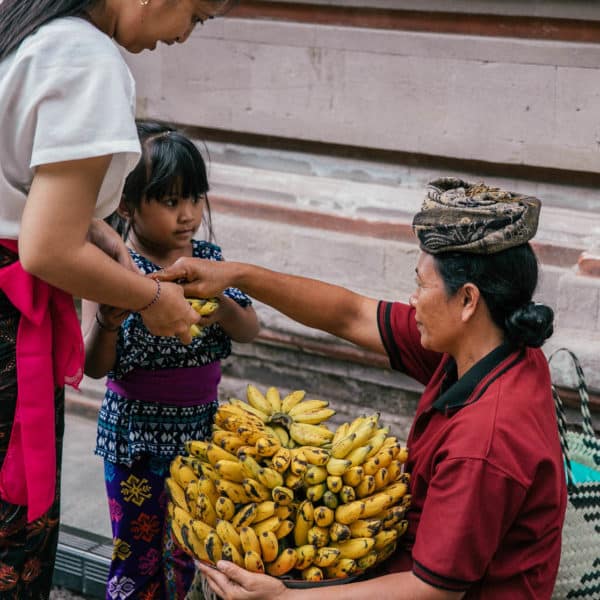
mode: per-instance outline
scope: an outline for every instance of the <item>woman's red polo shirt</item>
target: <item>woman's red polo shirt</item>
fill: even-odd
[[[404,546],[390,561],[389,571],[412,570],[417,577],[438,588],[466,592],[465,599],[511,600],[551,598],[561,552],[561,531],[566,505],[566,485],[547,362],[540,349],[514,350],[504,344],[482,359],[458,380],[454,361],[451,357],[423,350],[412,307],[403,304],[380,302],[378,310],[378,320],[381,336],[393,368],[406,373],[426,385],[408,439],[412,505],[408,515],[409,529],[402,541]]]

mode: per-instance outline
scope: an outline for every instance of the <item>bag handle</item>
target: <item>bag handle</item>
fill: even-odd
[[[548,359],[548,363],[550,364],[554,356],[560,352],[566,352],[575,367],[575,371],[577,378],[577,389],[580,401],[580,410],[582,418],[582,426],[584,434],[584,441],[585,445],[593,449],[597,449],[600,445],[596,438],[596,435],[592,423],[591,414],[589,408],[589,395],[582,367],[576,355],[569,349],[563,347],[555,350]],[[566,464],[567,476],[569,487],[573,486],[573,479],[570,456],[567,438],[567,428],[568,426],[564,406],[554,383],[551,386],[556,409],[561,445]]]
[[[592,423],[591,414],[589,408],[589,394],[584,375],[580,362],[575,354],[569,349],[563,347],[555,350],[548,359],[549,365],[556,354],[562,352],[566,352],[571,359],[575,368],[575,372],[577,377],[577,389],[580,400],[580,410],[582,417],[582,426],[584,433],[595,441],[596,435]]]

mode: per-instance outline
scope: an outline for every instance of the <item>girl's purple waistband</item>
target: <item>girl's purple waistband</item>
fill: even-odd
[[[153,370],[136,369],[120,380],[107,379],[107,387],[114,392],[129,399],[161,403],[176,406],[190,406],[209,403],[217,399],[218,387],[221,377],[220,361],[217,361],[206,366],[196,367]]]

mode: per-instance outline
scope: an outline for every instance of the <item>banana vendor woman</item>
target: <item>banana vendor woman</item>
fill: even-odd
[[[566,504],[566,486],[547,361],[540,347],[553,331],[553,311],[532,301],[538,278],[538,263],[529,242],[537,230],[540,207],[539,199],[446,177],[430,183],[421,211],[414,218],[413,227],[422,249],[416,267],[416,287],[407,304],[372,299],[324,282],[273,272],[253,265],[181,259],[163,274],[165,280],[187,279],[187,296],[209,297],[232,285],[299,322],[320,329],[387,356],[392,369],[401,371],[426,385],[408,438],[412,504],[407,516],[410,525],[395,553],[372,578],[340,586],[290,590],[277,578],[249,572],[229,562],[220,561],[215,568],[199,565],[213,590],[223,598],[239,600],[308,600],[421,599],[550,600],[561,553],[561,532]]]

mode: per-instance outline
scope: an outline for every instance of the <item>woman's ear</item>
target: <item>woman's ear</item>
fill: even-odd
[[[471,283],[466,283],[461,290],[462,296],[462,318],[463,322],[467,322],[475,313],[479,304],[481,295],[478,287]]]

